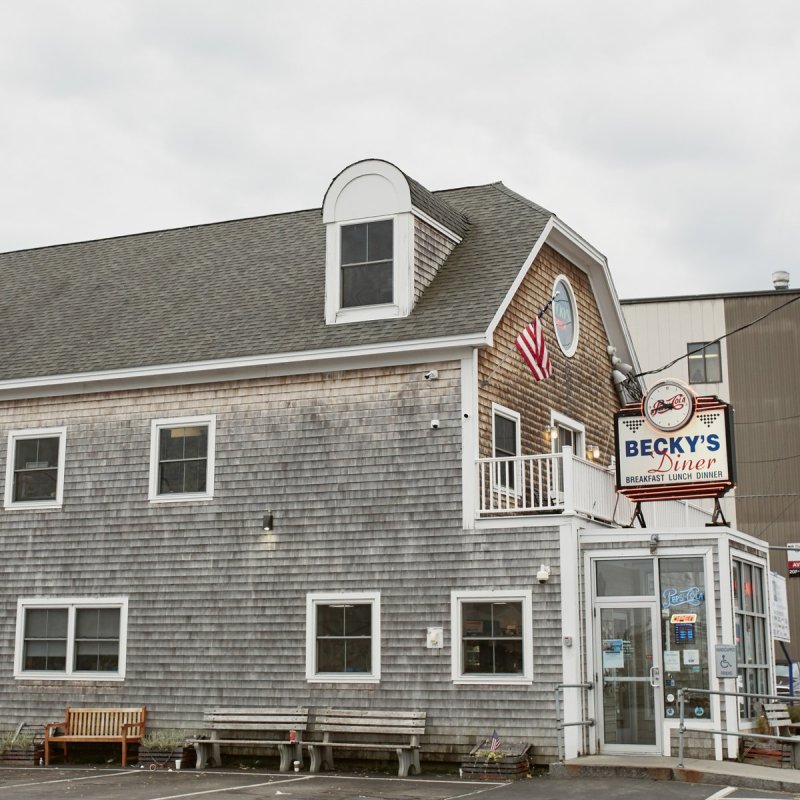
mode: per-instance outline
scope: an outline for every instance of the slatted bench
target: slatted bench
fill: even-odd
[[[63,748],[63,756],[66,761],[69,744],[84,743],[120,743],[122,750],[122,767],[127,766],[128,744],[139,743],[145,732],[146,714],[146,706],[135,708],[75,708],[67,707],[64,721],[45,724],[44,749],[45,764],[50,765],[52,744]]]
[[[280,754],[280,772],[289,771],[293,757],[300,761],[302,737],[308,726],[308,708],[217,708],[204,713],[204,725],[211,732],[208,738],[199,737],[187,739],[187,743],[195,748],[197,755],[196,769],[203,769],[210,760],[212,766],[221,766],[220,746],[230,746],[276,746]],[[222,737],[223,733],[243,735]]]
[[[302,743],[309,751],[311,759],[311,772],[319,772],[322,767],[333,769],[333,747],[356,751],[363,750],[394,750],[399,758],[398,777],[408,776],[410,769],[415,774],[420,774],[420,762],[419,758],[420,738],[425,733],[426,711],[378,711],[326,708],[317,711],[309,736],[322,734],[322,739]]]

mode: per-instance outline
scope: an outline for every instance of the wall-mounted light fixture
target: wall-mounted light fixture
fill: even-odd
[[[595,444],[596,445],[589,445],[587,452],[588,455],[591,460],[598,461],[600,458],[601,452],[599,446]]]
[[[541,584],[546,583],[549,579],[551,570],[549,566],[545,565],[541,565],[536,575],[537,581]]]
[[[273,531],[273,514],[271,510],[267,510],[263,517],[262,523],[262,527],[263,531]]]
[[[546,430],[546,433],[551,443],[556,441],[558,438],[558,428],[555,424],[551,424]]]

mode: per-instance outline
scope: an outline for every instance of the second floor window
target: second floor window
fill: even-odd
[[[390,303],[394,301],[393,292],[393,219],[341,226],[341,307],[346,308]]]
[[[151,477],[150,500],[206,499],[213,496],[213,477],[215,417],[197,417],[154,421],[151,448]]]
[[[718,383],[722,382],[720,342],[696,342],[687,344],[689,381],[693,384],[698,383]]]
[[[19,431],[12,431],[9,436],[5,500],[6,507],[29,508],[58,508],[62,502],[63,485],[65,429],[60,428]]]

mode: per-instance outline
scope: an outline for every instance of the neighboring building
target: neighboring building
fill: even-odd
[[[621,301],[643,372],[654,369],[683,355],[688,356],[661,373],[646,378],[650,383],[667,374],[682,379],[699,395],[713,394],[733,404],[738,487],[722,505],[728,522],[776,547],[770,554],[770,568],[787,578],[786,544],[800,542],[800,373],[795,366],[800,363],[800,301],[800,290],[788,289],[788,273],[777,272],[774,290],[698,296],[664,297]],[[786,645],[794,660],[800,659],[800,577],[786,580],[792,644]],[[786,659],[780,647],[776,647],[776,658],[781,662]]]
[[[718,687],[712,649],[746,626],[749,646],[765,648],[770,624],[765,603],[766,553],[759,540],[726,528],[707,528],[708,512],[678,501],[650,504],[645,513],[649,528],[627,528],[633,507],[614,492],[612,419],[618,406],[607,347],[628,363],[637,364],[603,256],[555,216],[498,183],[431,193],[386,161],[355,162],[332,180],[320,209],[9,253],[0,256],[0,478],[4,480],[0,535],[0,710],[5,724],[58,718],[66,704],[146,704],[153,726],[200,729],[203,710],[213,706],[414,707],[429,712],[422,758],[459,760],[486,732],[532,741],[537,762],[553,761],[558,751],[557,694],[561,685],[592,684],[563,690],[567,720],[598,719],[596,727],[567,727],[564,752],[668,752],[676,729],[676,686]],[[542,318],[554,374],[538,383],[513,347],[516,335],[553,299]],[[739,725],[736,702],[696,701],[698,726]],[[773,681],[769,665],[743,665],[748,684],[766,691]],[[732,582],[759,590],[759,605],[718,592]],[[689,606],[698,620],[680,638],[669,616]]]

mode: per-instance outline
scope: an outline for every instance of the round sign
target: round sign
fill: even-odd
[[[676,431],[684,427],[693,418],[695,407],[694,394],[679,382],[668,378],[657,383],[647,392],[642,402],[642,413],[646,420],[656,429],[666,432]]]
[[[558,343],[565,355],[572,356],[577,349],[578,331],[578,319],[576,303],[572,289],[566,277],[562,275],[556,278],[553,288],[553,299],[552,306],[554,327]]]

